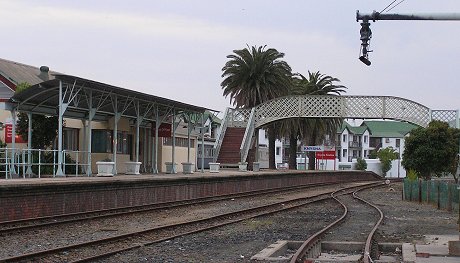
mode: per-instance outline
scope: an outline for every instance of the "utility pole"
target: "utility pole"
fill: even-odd
[[[368,57],[368,53],[373,51],[369,50],[370,40],[372,37],[372,32],[370,28],[370,21],[374,22],[380,20],[418,20],[441,21],[460,21],[460,13],[430,13],[408,14],[382,14],[378,12],[374,11],[371,13],[365,14],[360,14],[358,9],[356,16],[356,22],[362,21],[361,24],[360,34],[361,46],[360,56],[359,58],[362,62],[370,67],[371,63]]]

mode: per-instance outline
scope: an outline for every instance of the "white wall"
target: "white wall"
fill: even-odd
[[[346,162],[348,161],[348,157],[350,153],[348,148],[349,146],[349,133],[348,129],[346,129],[341,133],[340,138],[340,147],[341,145],[340,155],[339,159],[344,162]],[[347,152],[347,153],[344,157],[343,153],[345,149]],[[343,137],[345,135],[346,135],[346,139],[344,142]]]
[[[284,154],[283,150],[284,151],[282,142],[280,140],[276,140],[275,143],[275,164],[282,163],[282,158]],[[268,135],[265,130],[261,129],[259,131],[259,145],[264,145],[268,148],[269,146]],[[268,168],[268,159],[267,162],[261,162],[260,167],[261,168]],[[276,150],[278,146],[280,149],[279,155],[276,154]]]

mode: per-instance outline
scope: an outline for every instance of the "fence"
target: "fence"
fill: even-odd
[[[50,175],[55,176],[58,168],[58,157],[59,151],[55,150],[29,149],[0,148],[0,176],[9,179],[16,177],[22,176],[22,178],[36,176],[40,179],[42,175]],[[85,157],[89,153],[82,151],[71,151],[63,150],[62,167],[63,173],[68,175],[73,174],[77,176],[83,173],[89,166]]]
[[[406,178],[404,181],[403,197],[405,200],[431,204],[439,209],[442,209],[450,211],[459,211],[459,192],[458,185],[454,183],[456,182],[450,181],[433,180],[427,181],[423,181],[419,180],[411,181]]]

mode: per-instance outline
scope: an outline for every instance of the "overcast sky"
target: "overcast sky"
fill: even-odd
[[[367,67],[358,60],[360,46],[359,33],[360,26],[356,19],[356,10],[365,13],[383,10],[393,0],[292,0],[282,1],[260,0],[141,0],[132,1],[92,0],[67,1],[63,0],[0,0],[1,58],[36,66],[47,65],[52,70],[217,110],[224,111],[230,104],[230,100],[222,96],[221,80],[222,68],[233,50],[255,45],[266,45],[286,54],[285,59],[291,66],[294,72],[305,74],[309,71],[317,71],[341,79],[341,84],[348,87],[347,95],[384,95],[401,97],[415,101],[433,109],[460,109],[460,21],[379,21],[370,23],[373,35],[370,54],[371,66]],[[407,13],[434,12],[443,13],[460,12],[460,0],[406,0],[388,13]]]

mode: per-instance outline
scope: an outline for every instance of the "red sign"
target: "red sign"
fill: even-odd
[[[12,124],[6,124],[4,125],[5,133],[4,131],[5,137],[5,143],[12,143]],[[18,143],[26,143],[27,141],[23,139],[20,135],[16,134],[15,138],[15,142]]]
[[[161,123],[158,130],[158,137],[172,137],[172,131],[171,124],[169,123]],[[155,137],[155,130],[156,126],[155,122],[152,123],[151,136],[154,137]]]
[[[331,150],[333,151],[326,151],[316,152],[315,158],[318,159],[335,160],[336,158],[336,154],[335,150]]]

